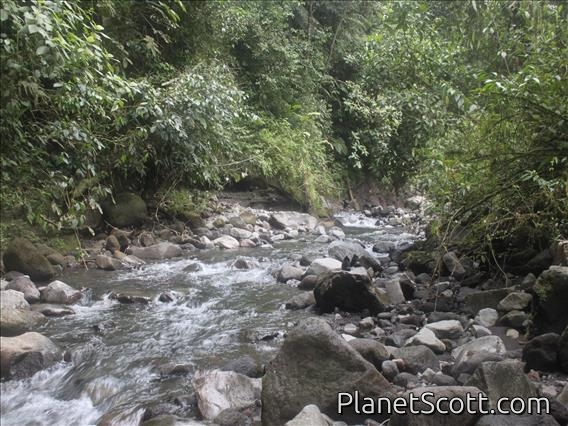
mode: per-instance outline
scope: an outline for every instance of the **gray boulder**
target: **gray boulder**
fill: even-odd
[[[306,272],[306,276],[313,275],[320,275],[329,272],[340,270],[342,266],[341,262],[335,259],[327,258],[320,258],[312,261],[307,271]]]
[[[551,415],[547,414],[517,415],[513,414],[490,414],[480,417],[475,426],[560,426],[558,422]]]
[[[212,371],[197,371],[192,382],[197,398],[198,407],[201,414],[205,419],[212,420],[216,418],[223,410],[232,409],[239,411],[251,408],[256,406],[256,401],[260,399],[261,393],[261,380],[247,377],[247,376],[230,371],[210,370]]]
[[[6,290],[14,290],[23,293],[24,297],[28,303],[37,303],[40,299],[40,292],[30,278],[26,276],[20,276],[9,282],[7,286],[6,285]]]
[[[296,280],[301,280],[304,273],[303,269],[294,266],[289,264],[284,264],[280,270],[278,276],[277,281],[285,283],[288,281],[293,279]]]
[[[339,240],[331,243],[328,248],[328,252],[329,256],[341,262],[346,258],[348,258],[350,263],[355,255],[360,258],[369,254],[367,252],[361,244],[355,241],[348,241],[350,240],[340,241]]]
[[[552,266],[542,273],[537,280],[534,289],[538,297],[538,308],[534,320],[535,330],[539,333],[554,332],[560,334],[568,324],[568,310],[566,306],[568,299],[568,266]]]
[[[464,331],[462,324],[457,320],[444,320],[426,324],[425,327],[433,331],[437,338],[442,339],[457,339],[463,335]]]
[[[311,404],[304,407],[300,413],[290,421],[286,422],[285,426],[333,426],[333,421],[329,417],[321,413],[320,409],[315,405]]]
[[[416,415],[408,413],[406,414],[393,414],[390,419],[389,426],[473,426],[481,414],[481,409],[487,409],[487,407],[480,407],[478,402],[473,401],[471,413],[465,412],[458,414],[449,413],[449,399],[458,398],[465,402],[468,395],[476,397],[483,392],[477,388],[465,386],[437,386],[435,387],[424,387],[416,388],[406,392],[403,396],[409,400],[411,392],[417,399],[427,392],[434,394],[425,398],[429,403],[434,404],[441,399],[446,399],[440,403],[440,408],[449,414],[443,414],[439,411],[435,411],[431,414],[424,414]],[[414,404],[414,410],[431,410],[432,406],[420,401]]]
[[[240,247],[240,244],[238,240],[231,236],[227,235],[224,235],[220,237],[213,240],[214,245],[219,247],[223,249],[235,249]]]
[[[314,217],[308,214],[304,213],[283,211],[284,212],[277,212],[272,214],[269,219],[269,224],[277,229],[284,229],[288,228],[297,229],[301,227],[311,231],[315,229],[317,225],[318,220]]]
[[[353,392],[357,390],[362,397],[392,397],[391,386],[379,372],[342,338],[321,318],[310,318],[303,321],[289,333],[277,356],[268,366],[263,380],[262,395],[262,404],[263,408],[262,419],[265,426],[279,426],[294,418],[306,405],[316,404],[324,414],[337,417],[337,392]],[[361,422],[361,418],[351,414]]]
[[[81,292],[66,284],[61,281],[57,280],[51,283],[41,291],[42,301],[46,303],[63,304],[72,304],[77,302],[81,300],[82,296]]]
[[[457,377],[462,373],[471,374],[482,362],[489,361],[499,361],[505,356],[506,352],[505,346],[501,338],[497,336],[491,335],[478,338],[456,348],[452,352],[452,357],[456,360],[452,369],[452,376]]]
[[[522,358],[526,363],[527,368],[542,371],[555,371],[559,369],[560,365],[559,366],[558,354],[560,346],[560,336],[555,333],[547,333],[531,339],[523,348]]]
[[[394,350],[393,355],[395,358],[402,359],[404,363],[404,370],[413,374],[417,374],[422,372],[428,368],[432,369],[434,371],[440,371],[440,364],[438,359],[432,350],[425,346],[408,346]]]
[[[524,310],[529,306],[532,301],[532,295],[528,293],[518,292],[512,292],[499,302],[497,308],[499,311],[508,312],[514,310]]]
[[[323,312],[332,312],[336,307],[349,312],[360,312],[367,308],[372,315],[375,315],[383,310],[383,305],[373,287],[370,278],[364,275],[354,274],[344,271],[328,273],[318,277],[318,282],[314,290],[314,293],[317,307]]]
[[[28,276],[35,281],[47,281],[51,279],[55,276],[55,271],[48,260],[29,240],[22,238],[14,238],[7,246],[3,256],[3,262],[6,270],[11,271],[18,271]]]
[[[109,201],[103,204],[103,213],[106,220],[111,224],[117,227],[124,227],[141,224],[147,218],[147,206],[140,196],[129,192],[124,192],[117,195],[115,199],[116,203]]]
[[[409,338],[405,344],[405,346],[425,346],[429,348],[435,352],[439,354],[443,353],[446,349],[446,345],[442,341],[437,338],[435,334],[431,329],[424,327],[418,331],[415,335]]]
[[[466,274],[466,270],[462,265],[455,252],[446,252],[442,257],[443,262],[450,275],[454,277],[459,280],[463,278]]]
[[[25,299],[23,293],[13,290],[5,290],[0,292],[0,332],[2,336],[13,336],[30,330],[37,325],[47,320],[42,314],[36,312],[32,312],[28,303]]]
[[[468,386],[475,386],[484,392],[489,398],[491,407],[496,409],[498,400],[502,398],[520,398],[526,401],[530,398],[537,397],[537,391],[534,385],[523,372],[523,364],[516,360],[505,360],[498,362],[483,362],[475,371],[466,384]],[[503,408],[510,408],[504,406]]]
[[[97,266],[97,268],[110,271],[113,271],[120,268],[121,266],[121,262],[117,259],[115,259],[109,256],[101,254],[98,254],[95,259],[95,263]]]
[[[62,358],[62,352],[50,339],[36,332],[28,332],[15,337],[0,337],[1,378],[8,379],[12,378],[19,379],[31,376],[37,372],[50,366]]]
[[[464,299],[464,310],[473,315],[477,314],[481,309],[488,308],[497,309],[499,302],[509,294],[512,290],[506,288],[493,290],[480,291],[467,294]]]
[[[180,246],[172,243],[167,242],[163,242],[147,247],[140,247],[132,246],[127,249],[127,253],[145,261],[150,260],[162,260],[171,258],[181,256],[182,250]]]

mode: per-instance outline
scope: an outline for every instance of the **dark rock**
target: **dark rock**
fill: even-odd
[[[498,320],[497,324],[501,326],[510,327],[517,329],[521,329],[524,328],[525,322],[529,319],[529,315],[524,312],[514,310],[509,312],[503,316]]]
[[[435,256],[432,252],[428,251],[410,251],[405,253],[402,263],[403,266],[417,275],[423,273],[431,275],[436,266],[437,260]]]
[[[339,261],[343,261],[347,258],[350,263],[352,262],[355,257],[360,258],[368,254],[363,246],[359,243],[355,241],[343,240],[345,241],[335,241],[330,244],[328,248],[328,252],[329,256]]]
[[[455,252],[446,252],[442,257],[443,262],[450,276],[454,276],[458,280],[462,279],[466,274],[466,270],[462,265]]]
[[[522,359],[526,362],[526,368],[542,371],[557,371],[560,367],[558,358],[558,354],[560,345],[560,336],[555,333],[548,333],[536,337],[531,340],[524,346]]]
[[[104,334],[111,330],[115,329],[116,325],[114,321],[108,320],[94,325],[93,328],[94,332],[100,334]]]
[[[47,317],[60,317],[68,315],[74,315],[76,311],[67,306],[56,305],[48,304],[36,304],[31,307],[32,311],[40,312],[42,314]]]
[[[559,343],[558,360],[563,371],[568,374],[568,328],[567,326],[561,336]]]
[[[141,197],[135,194],[127,192],[116,195],[115,204],[110,201],[103,204],[103,211],[105,219],[111,224],[117,227],[123,227],[137,225],[143,223],[147,215],[147,209],[146,204]]]
[[[149,297],[131,294],[119,293],[111,292],[108,299],[115,300],[123,304],[133,304],[137,303],[142,304],[149,304],[151,300]]]
[[[404,362],[404,370],[414,374],[420,373],[426,369],[429,368],[435,371],[440,371],[440,365],[438,359],[432,350],[424,346],[408,346],[406,347],[396,349],[393,353],[393,357],[402,359]]]
[[[512,414],[488,414],[479,418],[475,426],[560,426],[553,417],[547,414],[518,415]]]
[[[397,365],[395,361],[390,360],[386,360],[381,364],[381,368],[380,370],[384,376],[387,380],[391,381],[399,374],[399,370]]]
[[[267,367],[267,371],[263,379],[262,396],[262,421],[265,426],[282,425],[297,415],[307,404],[316,404],[322,412],[331,416],[337,416],[337,393],[359,391],[360,397],[392,397],[391,386],[375,367],[363,358],[323,320],[319,318],[310,318],[303,321],[289,333],[277,356]],[[353,414],[344,416],[346,421],[352,417],[360,423],[363,419]]]
[[[497,309],[499,302],[507,296],[512,290],[505,288],[500,289],[483,291],[476,292],[466,295],[464,301],[464,310],[473,315],[477,314],[482,308],[490,308]]]
[[[106,239],[105,245],[105,249],[111,252],[112,254],[114,251],[118,251],[122,248],[116,236],[114,235],[109,235]]]
[[[251,419],[244,414],[237,410],[233,409],[224,409],[215,419],[215,424],[221,426],[248,426],[252,424]]]
[[[3,262],[6,270],[13,271],[18,271],[28,276],[34,281],[46,281],[52,279],[55,275],[55,271],[50,263],[29,240],[22,238],[14,238],[7,246],[3,256]]]
[[[221,366],[221,371],[233,371],[240,374],[253,378],[259,378],[263,376],[264,372],[262,367],[255,359],[250,356],[243,356],[229,362],[222,367]]]
[[[539,277],[534,287],[534,290],[538,297],[538,308],[534,320],[535,329],[537,333],[550,332],[561,333],[568,324],[568,309],[566,309],[568,301],[568,266],[551,266],[548,270],[544,271]]]
[[[415,375],[405,372],[402,372],[395,376],[393,380],[393,384],[406,388],[413,387],[418,384],[419,380],[418,379]]]
[[[390,253],[394,251],[395,247],[395,243],[392,241],[377,241],[374,245],[372,249],[374,252],[381,253]]]
[[[25,300],[29,303],[34,303],[40,301],[40,293],[36,286],[30,279],[30,278],[24,275],[16,278],[9,282],[7,286],[6,285],[6,290],[14,290],[23,293]]]
[[[336,307],[349,312],[360,312],[367,308],[371,314],[375,315],[383,310],[383,306],[372,286],[370,278],[367,276],[352,274],[345,271],[339,271],[322,275],[319,279],[314,291],[317,307],[323,312],[333,312]]]
[[[121,264],[119,260],[106,255],[100,254],[98,255],[97,255],[95,259],[95,263],[99,269],[101,269],[109,271],[113,271],[120,268]]]
[[[431,379],[430,382],[438,386],[453,386],[457,384],[456,380],[451,376],[444,374],[434,374]]]

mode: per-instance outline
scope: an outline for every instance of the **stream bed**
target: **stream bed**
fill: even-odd
[[[220,367],[247,354],[263,365],[275,355],[287,330],[301,319],[316,314],[312,309],[293,311],[284,309],[285,302],[300,291],[291,285],[279,283],[274,276],[284,262],[295,261],[305,254],[326,256],[328,244],[315,242],[316,234],[300,234],[299,239],[275,242],[272,247],[225,250],[214,249],[185,252],[183,257],[147,264],[137,269],[112,271],[92,270],[76,270],[67,272],[59,279],[76,288],[89,288],[90,297],[80,305],[73,306],[76,314],[50,320],[37,330],[68,351],[71,362],[62,362],[27,379],[7,381],[1,384],[1,425],[83,425],[98,424],[111,413],[112,421],[104,424],[139,424],[147,406],[176,403],[181,406],[191,393],[191,380],[194,370]],[[417,238],[403,226],[375,225],[376,220],[353,213],[342,213],[337,218],[343,223],[346,237],[362,240],[369,251],[376,240],[393,241],[397,246]],[[150,298],[150,303],[122,304],[108,296],[112,292],[123,292]],[[247,270],[236,270],[231,265],[238,256],[257,261],[254,268]],[[196,417],[195,407],[188,407],[188,417]],[[171,300],[163,302],[158,298],[166,292]]]

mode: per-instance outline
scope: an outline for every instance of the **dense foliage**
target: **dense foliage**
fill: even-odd
[[[567,235],[568,187],[567,103],[568,9],[564,2],[507,0],[366,2],[338,1],[205,2],[173,0],[121,1],[3,0],[0,11],[2,183],[2,202],[13,213],[49,228],[81,227],[87,214],[112,193],[129,188],[149,196],[173,187],[216,188],[251,175],[285,190],[306,207],[318,212],[325,197],[340,197],[344,188],[368,181],[399,190],[410,183],[430,193],[439,217],[442,237],[459,228],[468,228],[466,243],[486,257],[496,243],[505,251],[508,237],[521,233],[530,246]]]

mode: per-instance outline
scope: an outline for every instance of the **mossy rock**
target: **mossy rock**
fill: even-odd
[[[138,195],[128,192],[120,193],[116,198],[116,203],[112,203],[112,200],[103,204],[104,219],[112,225],[118,227],[134,226],[142,224],[147,217],[147,206],[143,199]]]
[[[560,334],[568,324],[568,311],[566,307],[568,304],[568,267],[564,266],[552,266],[542,273],[537,280],[534,286],[534,290],[538,297],[538,308],[534,319],[535,329],[537,333],[554,332]]]
[[[7,271],[18,271],[27,275],[34,281],[47,281],[52,279],[55,275],[55,271],[46,257],[28,240],[24,238],[16,238],[9,243],[3,256],[3,261]]]
[[[417,275],[423,273],[432,274],[436,266],[438,259],[438,255],[430,251],[414,250],[406,253],[402,262],[403,266]]]

